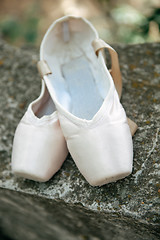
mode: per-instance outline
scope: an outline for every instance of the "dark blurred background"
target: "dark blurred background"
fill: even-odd
[[[39,46],[42,37],[50,24],[56,19],[64,15],[71,14],[82,16],[88,18],[94,25],[97,29],[100,35],[100,37],[110,43],[138,43],[160,41],[160,0],[87,0],[0,0],[0,36],[12,45],[21,46],[28,44],[35,46]]]

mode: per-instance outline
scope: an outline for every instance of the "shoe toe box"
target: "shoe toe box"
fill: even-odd
[[[12,159],[12,169],[15,174],[19,176],[37,181],[46,181],[50,179],[59,169],[64,161],[67,154],[67,150],[65,141],[60,128],[58,120],[53,123],[48,125],[36,126],[31,124],[27,124],[21,121],[16,130],[13,144]]]
[[[128,124],[125,122],[122,123],[112,124],[108,126],[104,125],[94,128],[84,130],[78,135],[68,140],[67,144],[70,152],[76,164],[80,171],[89,183],[94,186],[98,185],[102,185],[107,183],[116,181],[127,176],[132,172],[133,152],[132,139],[129,128]]]

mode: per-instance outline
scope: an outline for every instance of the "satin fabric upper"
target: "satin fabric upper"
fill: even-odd
[[[60,127],[57,111],[51,109],[49,101],[48,108],[47,110],[45,106],[45,113],[48,114],[43,116],[43,109],[46,102],[45,85],[42,80],[42,88],[41,93],[39,98],[30,104],[25,114],[18,125],[15,134],[13,143],[12,158],[12,168],[13,172],[20,176],[34,180],[39,181],[46,181],[50,179],[60,168],[66,157],[68,152],[65,140]],[[39,114],[41,116],[35,116]],[[53,111],[52,114],[49,112]]]
[[[92,25],[82,18],[64,17],[51,26],[44,37],[41,45],[40,60],[45,60],[53,73],[43,77],[57,109],[61,127],[67,143],[67,146],[77,166],[82,174],[91,185],[102,185],[122,178],[130,174],[132,170],[133,156],[132,138],[128,124],[125,112],[121,104],[111,76],[105,65],[103,57],[101,53],[99,53],[97,58],[92,45],[92,41],[99,36],[98,35]],[[83,114],[78,112],[78,106],[74,115],[72,104],[76,104],[73,100],[73,94],[66,89],[64,84],[69,84],[70,78],[79,78],[78,74],[83,77],[84,70],[82,68],[81,73],[74,73],[68,78],[62,74],[62,64],[68,64],[75,60],[79,57],[79,51],[84,54],[89,63],[89,68],[93,75],[95,83],[100,90],[101,82],[103,82],[103,86],[108,88],[102,89],[104,98],[100,105],[93,113],[90,118],[78,117]],[[70,21],[70,39],[68,51],[68,57],[64,58],[64,54],[66,54],[66,43],[59,39],[60,45],[56,39],[56,38],[63,37],[60,28],[62,21]],[[87,111],[87,107],[89,100],[92,105],[91,96],[89,93],[86,99],[86,107],[84,104],[83,112]],[[78,95],[78,88],[73,83],[73,88]],[[99,72],[99,75],[94,73],[92,66]],[[87,77],[83,88],[87,87]],[[58,55],[58,62],[54,61],[57,57]],[[76,40],[79,36],[80,43]],[[75,28],[77,22],[77,31]],[[90,58],[92,52],[93,58]],[[74,69],[77,71],[78,67]],[[61,81],[63,84],[59,85]],[[52,41],[52,47],[50,45]]]

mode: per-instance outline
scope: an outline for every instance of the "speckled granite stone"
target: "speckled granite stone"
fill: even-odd
[[[122,103],[126,110],[128,116],[136,122],[139,126],[138,130],[133,138],[134,148],[134,164],[133,173],[128,177],[115,183],[108,184],[102,187],[93,187],[88,184],[79,172],[70,156],[66,160],[61,169],[51,180],[45,183],[40,183],[27,180],[13,176],[11,170],[10,161],[13,137],[15,129],[20,119],[24,113],[29,103],[39,95],[40,89],[40,78],[36,69],[36,62],[38,59],[38,51],[33,49],[18,49],[8,45],[1,40],[0,43],[0,110],[0,227],[7,235],[16,239],[22,239],[25,234],[25,240],[40,239],[83,239],[94,239],[92,240],[105,239],[158,239],[160,235],[160,155],[160,51],[160,43],[136,45],[116,45],[115,48],[119,54],[120,61],[123,78],[123,92]]]

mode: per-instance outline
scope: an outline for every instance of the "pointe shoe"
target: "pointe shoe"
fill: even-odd
[[[66,157],[68,152],[65,140],[61,130],[56,109],[54,104],[50,96],[43,80],[42,81],[42,86],[41,93],[38,99],[37,99],[30,104],[25,114],[18,125],[15,134],[13,143],[12,158],[11,162],[12,170],[16,175],[22,177],[36,181],[44,182],[50,179],[60,168]]]
[[[127,176],[132,172],[133,156],[132,136],[137,129],[137,125],[129,119],[127,119],[125,111],[121,104],[119,99],[121,95],[122,87],[122,83],[118,59],[116,51],[102,40],[100,40],[96,31],[89,21],[81,17],[65,16],[52,24],[46,33],[41,44],[40,53],[40,60],[38,64],[38,68],[45,82],[49,92],[57,108],[61,127],[70,153],[77,166],[82,174],[89,183],[94,186],[99,186],[111,182],[116,181]],[[101,50],[108,47],[112,62],[111,74],[107,68]]]

